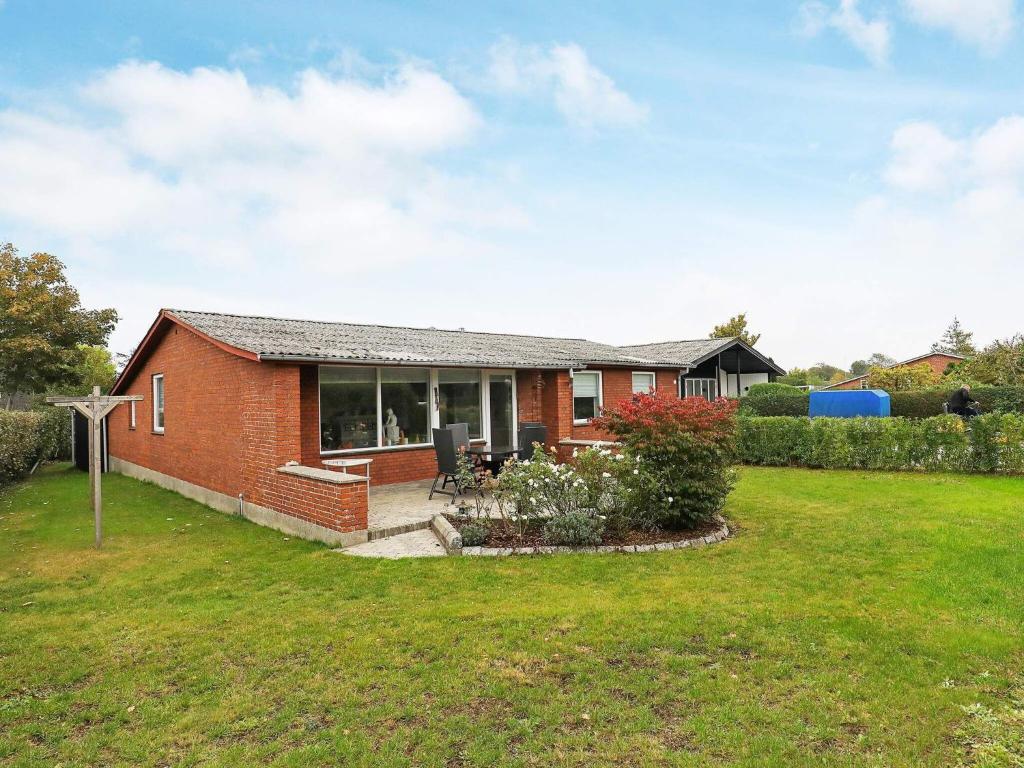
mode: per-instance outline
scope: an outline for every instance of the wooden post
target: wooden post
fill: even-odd
[[[103,446],[102,433],[102,424],[103,418],[100,414],[100,409],[98,401],[100,397],[100,389],[97,385],[93,390],[93,396],[97,402],[93,406],[94,416],[91,421],[93,449],[91,456],[94,480],[92,488],[92,503],[94,515],[95,533],[95,548],[100,548],[102,544],[102,498],[101,487]]]
[[[99,387],[94,387],[91,395],[83,397],[52,397],[47,399],[51,404],[73,408],[83,415],[89,423],[89,460],[90,496],[94,517],[95,534],[94,538],[96,549],[102,546],[102,497],[101,484],[103,453],[103,419],[122,402],[141,401],[143,396],[102,396]]]

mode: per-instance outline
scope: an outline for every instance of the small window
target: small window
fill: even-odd
[[[865,390],[869,389],[869,383],[867,378],[863,378],[860,382],[860,389]]]
[[[600,414],[601,402],[601,373],[596,371],[581,371],[574,373],[572,384],[573,392],[573,408],[574,422],[578,424],[586,423]]]
[[[635,394],[647,394],[655,391],[655,374],[651,372],[632,372],[632,392]]]
[[[717,386],[717,382],[713,379],[699,378],[684,379],[683,397],[702,397],[710,401],[714,400],[718,397]]]
[[[129,428],[133,430],[136,428],[136,401],[129,401]]]
[[[152,377],[153,399],[153,431],[159,433],[163,433],[165,425],[164,380],[163,374],[157,374]]]

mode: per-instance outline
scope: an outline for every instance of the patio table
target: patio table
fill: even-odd
[[[472,455],[478,456],[485,465],[495,476],[500,470],[500,468],[506,459],[516,454],[516,449],[510,446],[493,446],[489,444],[482,445],[472,445],[465,451]]]

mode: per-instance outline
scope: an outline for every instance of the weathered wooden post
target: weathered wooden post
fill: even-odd
[[[142,395],[118,396],[102,396],[97,385],[90,396],[49,397],[46,401],[57,406],[74,408],[86,418],[89,424],[89,460],[90,494],[94,517],[96,548],[100,548],[102,543],[102,498],[101,485],[102,463],[102,420],[122,402],[139,401],[144,400]]]

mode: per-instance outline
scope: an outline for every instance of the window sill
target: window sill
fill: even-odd
[[[319,455],[322,457],[371,454],[406,451],[411,450],[418,450],[433,449],[433,443],[421,443],[417,444],[375,447],[344,449],[331,450],[327,451],[321,450]],[[486,444],[487,440],[483,438],[474,438],[470,440],[470,444]]]
[[[155,429],[150,432],[152,433],[150,434],[163,436],[166,432],[163,430],[155,430]]]
[[[573,425],[576,426],[583,426],[590,425],[594,419],[590,419],[576,420],[574,418]]]

